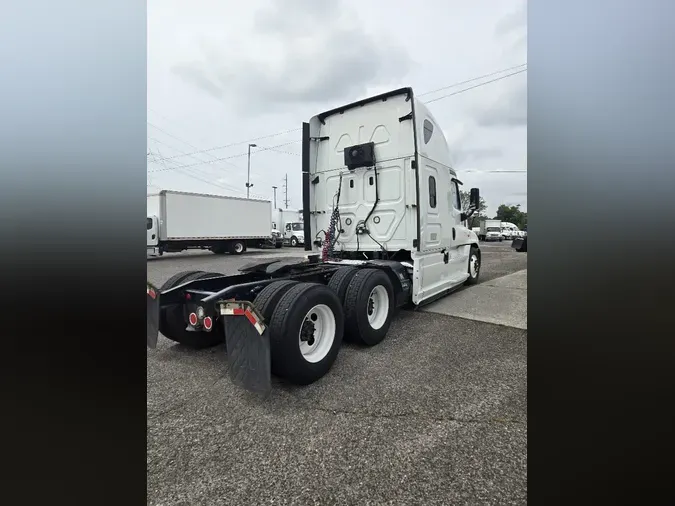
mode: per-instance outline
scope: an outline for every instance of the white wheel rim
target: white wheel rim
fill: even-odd
[[[387,290],[381,285],[377,285],[370,293],[367,304],[367,308],[368,320],[371,327],[376,330],[381,328],[385,323],[388,317],[389,309],[389,298]]]
[[[331,349],[334,342],[336,329],[336,322],[335,317],[332,311],[327,305],[319,304],[310,309],[305,316],[303,323],[299,332],[299,343],[301,354],[306,361],[312,363],[317,363],[324,359],[328,354]]]
[[[472,254],[470,258],[470,265],[469,263],[470,270],[470,274],[472,278],[476,278],[478,274],[479,270],[480,267],[479,262],[477,255],[473,254]]]
[[[237,253],[241,253],[243,250],[243,245],[241,243],[237,243],[236,245],[235,243],[235,250]]]

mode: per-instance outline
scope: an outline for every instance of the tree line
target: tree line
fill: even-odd
[[[494,219],[515,224],[521,231],[527,227],[527,212],[520,211],[520,205],[510,206],[502,204],[498,207],[496,216],[489,218],[487,211],[487,205],[482,196],[480,199],[479,208],[468,221],[469,228],[478,227],[481,219]],[[468,209],[470,200],[470,192],[460,190],[460,195],[463,209]]]

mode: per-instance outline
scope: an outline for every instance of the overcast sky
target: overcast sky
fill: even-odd
[[[282,207],[284,178],[287,173],[290,207],[301,207],[300,124],[319,112],[390,89],[409,85],[420,94],[527,62],[526,2],[522,0],[426,0],[412,3],[401,0],[277,0],[238,2],[227,0],[148,0],[148,193],[169,189],[246,196],[247,140],[258,138],[251,159],[252,196],[272,200],[272,186],[277,186],[277,204]],[[527,72],[428,104],[444,131],[464,189],[479,186],[492,214],[501,202],[527,209],[527,173],[498,171],[526,171]],[[478,81],[423,96],[426,101],[475,85]]]

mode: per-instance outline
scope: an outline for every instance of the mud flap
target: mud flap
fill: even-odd
[[[517,251],[518,252],[527,252],[527,239],[525,238],[518,238],[513,241],[511,247]]]
[[[147,345],[150,348],[156,348],[158,340],[160,307],[159,298],[159,290],[149,283],[147,283],[146,297],[147,307],[147,333],[146,331]]]
[[[269,337],[267,330],[259,316],[250,303],[238,303],[221,303],[221,312],[224,322],[230,379],[234,384],[257,394],[268,395],[271,391],[271,357]]]

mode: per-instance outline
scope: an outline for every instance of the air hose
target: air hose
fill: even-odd
[[[336,229],[340,223],[339,203],[342,184],[342,173],[339,179],[339,184],[333,209],[330,219],[328,230],[325,234],[322,250],[322,260],[325,261],[334,257],[334,248],[341,231],[339,230],[336,236]]]

